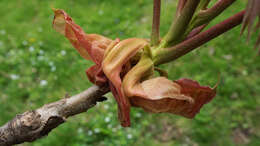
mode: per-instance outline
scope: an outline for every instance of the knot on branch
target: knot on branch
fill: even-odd
[[[87,90],[77,95],[67,98],[65,98],[53,103],[47,104],[42,107],[35,110],[26,112],[23,114],[18,115],[12,120],[8,122],[4,125],[0,127],[0,146],[8,146],[25,142],[31,142],[42,137],[46,136],[50,131],[66,121],[66,118],[83,112],[94,106],[98,102],[104,101],[106,98],[102,96],[110,90],[107,88],[101,88],[97,86],[93,86]]]
[[[29,131],[35,130],[39,128],[40,127],[41,119],[40,121],[41,115],[37,113],[34,111],[30,111],[28,112],[27,112],[22,115],[17,115],[16,118],[19,119],[15,121],[15,118],[13,123],[9,123],[14,125],[11,126],[14,127],[14,128],[19,126],[23,127],[23,130],[20,131],[26,133]]]
[[[3,142],[6,145],[11,145],[14,143],[20,143],[24,141],[31,141],[35,140],[35,138],[34,133],[40,129],[42,123],[41,122],[41,115],[34,111],[28,111],[23,114],[19,115],[16,116],[13,120],[6,124],[4,130],[1,130],[0,133],[0,144],[1,146]],[[5,143],[7,141],[12,141],[12,143]]]
[[[44,125],[43,129],[41,130],[40,135],[43,136],[47,135],[51,130],[57,127],[61,124],[65,122],[64,118],[56,116],[52,116],[54,117],[50,117]]]

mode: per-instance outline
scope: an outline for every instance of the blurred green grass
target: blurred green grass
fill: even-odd
[[[146,113],[139,109],[134,108],[131,113],[132,117],[132,128],[121,128],[117,119],[117,110],[115,100],[109,95],[109,100],[96,106],[87,112],[72,118],[52,132],[47,137],[32,143],[21,144],[35,146],[50,145],[61,146],[70,145],[74,146],[81,145],[186,145],[223,145],[227,146],[238,145],[260,145],[260,77],[260,59],[253,47],[257,35],[246,45],[245,36],[239,37],[240,26],[208,43],[196,50],[172,63],[161,66],[168,70],[171,80],[185,77],[194,79],[205,85],[209,84],[213,86],[217,81],[217,77],[221,73],[221,81],[216,98],[210,103],[205,106],[193,120],[186,119],[175,115],[165,114],[152,114]],[[19,0],[15,1],[1,0],[0,5],[1,20],[0,31],[0,126],[18,114],[27,110],[34,109],[42,105],[59,99],[67,93],[73,95],[91,86],[85,75],[85,71],[91,64],[80,57],[67,40],[53,30],[51,24],[53,16],[51,8],[61,8],[68,12],[77,24],[81,26],[89,33],[98,33],[114,39],[118,37],[122,39],[132,37],[140,37],[149,38],[151,26],[151,20],[152,4],[151,0],[120,1],[116,0],[58,0],[54,1],[48,0]],[[176,5],[175,0],[164,0],[162,7],[161,33],[165,34],[170,24]],[[212,25],[241,10],[245,5],[245,1],[238,1],[210,25]]]

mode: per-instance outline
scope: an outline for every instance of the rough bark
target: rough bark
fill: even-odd
[[[74,96],[68,98],[64,98],[58,101],[53,103],[47,104],[35,110],[25,112],[25,113],[18,115],[1,127],[0,128],[0,146],[7,146],[21,143],[26,142],[31,142],[42,137],[47,135],[51,130],[57,127],[61,124],[65,122],[68,117],[84,112],[96,105],[97,102],[104,101],[106,98],[102,96],[109,91],[107,88],[100,88],[94,85],[88,89]]]

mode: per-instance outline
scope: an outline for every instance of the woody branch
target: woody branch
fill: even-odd
[[[104,101],[106,98],[102,96],[109,91],[107,88],[101,88],[95,85],[82,92],[74,96],[68,98],[64,98],[58,101],[51,103],[45,105],[35,110],[30,111],[26,111],[25,113],[18,115],[1,127],[0,128],[0,146],[7,146],[27,142],[31,142],[36,140],[47,135],[50,131],[66,121],[67,118],[87,111],[89,109],[95,106],[97,102]]]

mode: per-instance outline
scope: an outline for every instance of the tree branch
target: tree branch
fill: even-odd
[[[26,142],[31,142],[36,140],[42,137],[47,135],[50,131],[66,121],[67,118],[86,111],[96,105],[97,102],[104,101],[106,98],[102,96],[109,91],[107,88],[100,88],[94,85],[88,89],[74,96],[68,98],[64,98],[56,102],[51,103],[43,106],[42,107],[32,111],[28,111],[20,115],[18,115],[13,119],[1,127],[0,128],[0,146],[7,146],[21,143]]]

